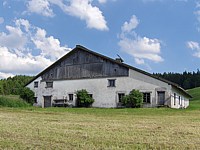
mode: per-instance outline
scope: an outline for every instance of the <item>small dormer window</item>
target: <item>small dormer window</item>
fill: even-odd
[[[34,84],[34,88],[38,88],[38,81],[35,81]]]

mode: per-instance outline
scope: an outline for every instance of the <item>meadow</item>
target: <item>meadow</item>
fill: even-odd
[[[188,109],[181,109],[177,110],[168,108],[151,108],[129,109],[111,109],[89,108],[46,108],[24,107],[16,108],[0,107],[0,149],[86,149],[84,150],[93,149],[182,149],[199,149],[200,145],[200,100],[198,92],[200,89],[188,91],[193,95],[197,94],[193,100],[192,100]]]

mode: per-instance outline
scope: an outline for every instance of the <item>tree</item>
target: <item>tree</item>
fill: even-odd
[[[137,90],[133,89],[129,94],[130,95],[125,95],[127,96],[123,97],[122,102],[124,106],[134,108],[138,108],[142,106],[143,100],[143,94]]]
[[[29,89],[30,88],[24,87],[22,90],[21,88],[20,97],[21,98],[28,103],[33,104],[34,102],[34,92]]]
[[[83,89],[81,90],[80,90],[76,92],[77,96],[77,103],[78,107],[87,107],[91,106],[91,105],[94,101],[94,100],[89,94],[87,91],[88,90]]]

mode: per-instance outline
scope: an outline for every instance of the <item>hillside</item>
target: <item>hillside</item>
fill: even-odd
[[[195,88],[187,90],[187,92],[194,98],[191,99],[189,108],[192,109],[199,109],[200,107],[200,87],[196,88]]]
[[[198,88],[195,88],[187,90],[188,93],[193,97],[192,101],[199,100],[200,102],[200,87],[196,87]]]

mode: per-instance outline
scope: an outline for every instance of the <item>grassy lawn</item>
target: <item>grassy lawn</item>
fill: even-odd
[[[46,109],[34,108],[0,108],[0,149],[198,149],[200,144],[200,110],[174,110],[165,108],[153,109],[75,109],[53,108]]]
[[[90,108],[86,109],[82,108],[50,108],[46,109],[30,107],[24,108],[10,108],[0,107],[0,149],[86,149],[84,150],[93,149],[182,149],[199,149],[200,143],[200,104],[198,100],[192,100],[190,108],[177,110],[167,108],[143,109],[104,109]]]

